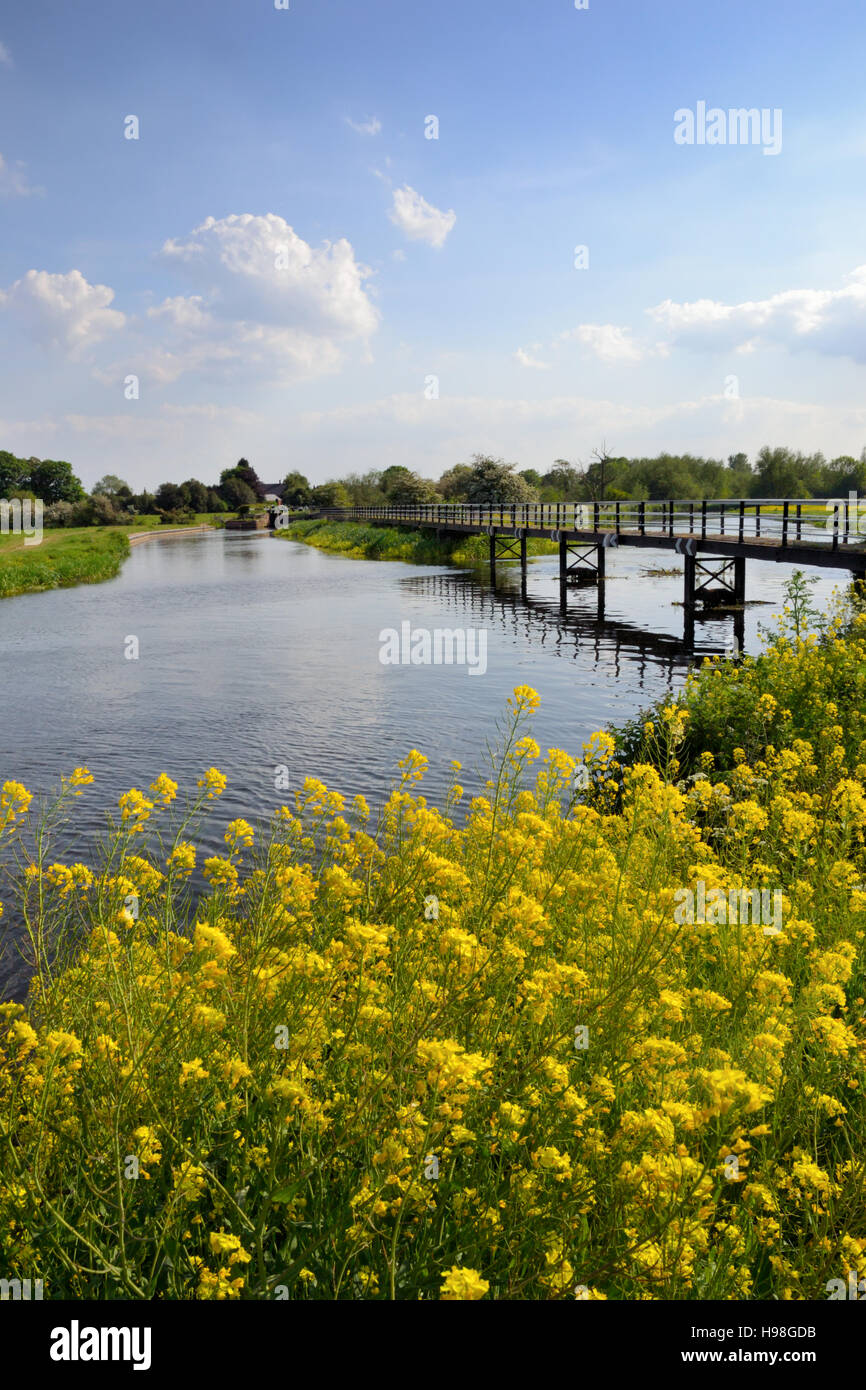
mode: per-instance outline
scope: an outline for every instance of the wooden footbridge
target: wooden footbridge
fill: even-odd
[[[700,607],[741,607],[745,601],[745,564],[748,559],[847,570],[857,575],[866,575],[866,510],[852,493],[848,499],[753,499],[634,501],[549,504],[428,504],[321,509],[304,515],[435,531],[439,535],[485,535],[489,540],[489,560],[493,582],[499,561],[519,561],[524,579],[527,567],[527,539],[538,538],[558,543],[560,583],[563,601],[568,586],[604,583],[607,550],[621,546],[672,551],[684,557],[684,606],[688,612]]]

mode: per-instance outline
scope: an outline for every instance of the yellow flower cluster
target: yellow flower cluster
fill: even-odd
[[[0,1263],[55,1269],[68,1297],[102,1297],[117,1290],[142,1298],[725,1299],[822,1297],[825,1281],[866,1251],[866,1190],[856,1148],[866,1123],[866,920],[859,887],[866,877],[866,734],[841,697],[866,705],[866,624],[825,652],[809,645],[812,682],[830,690],[823,663],[843,663],[839,703],[826,726],[789,737],[778,722],[793,718],[780,688],[760,705],[759,748],[739,726],[712,756],[692,743],[701,716],[697,685],[655,717],[642,755],[621,760],[611,734],[596,734],[582,749],[583,785],[574,778],[579,761],[560,748],[542,754],[525,725],[540,701],[530,686],[515,689],[492,778],[459,824],[419,795],[427,759],[413,750],[378,818],[311,777],[265,835],[238,818],[225,831],[229,856],[204,859],[206,890],[191,913],[187,881],[197,854],[185,825],[150,852],[150,813],[173,802],[177,788],[164,774],[144,793],[126,793],[114,851],[103,866],[36,864],[21,884],[22,903],[50,943],[72,922],[82,947],[56,970],[33,934],[37,969],[27,1005],[0,1005]],[[701,699],[721,701],[724,681],[745,701],[751,676],[738,668],[704,674]],[[722,894],[725,916],[677,918],[676,893]],[[726,907],[780,893],[781,927],[767,934],[761,918]],[[28,793],[6,782],[0,807],[16,819],[29,809]],[[120,931],[118,912],[131,893],[142,900],[135,930]],[[200,782],[201,804],[222,793],[226,778],[211,768]],[[126,1144],[145,1181],[129,1182],[118,1161]],[[784,646],[766,659],[791,682],[796,676]]]

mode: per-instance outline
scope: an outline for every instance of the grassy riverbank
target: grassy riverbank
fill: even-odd
[[[130,550],[125,528],[106,528],[89,527],[46,531],[39,545],[25,546],[20,535],[0,536],[0,598],[79,584],[100,582],[115,577]]]
[[[29,930],[35,978],[27,1004],[0,1006],[0,1275],[44,1279],[45,1298],[538,1299],[826,1299],[828,1281],[866,1267],[866,1206],[861,1138],[866,1128],[866,963],[866,618],[851,606],[825,628],[796,600],[762,658],[703,666],[680,697],[633,729],[630,754],[618,763],[614,737],[598,733],[580,750],[540,752],[530,733],[538,697],[526,686],[514,692],[485,788],[458,825],[459,785],[437,811],[419,794],[427,759],[409,752],[378,825],[364,806],[310,778],[267,829],[231,820],[224,854],[203,864],[211,892],[193,911],[187,893],[198,811],[222,793],[226,780],[211,768],[183,806],[167,776],[123,796],[105,855],[88,864],[54,864],[49,840],[34,838],[29,793],[13,781],[1,788],[0,820],[24,857],[1,896]],[[66,779],[54,825],[74,824],[77,793],[92,794],[85,768]]]
[[[26,546],[22,534],[0,534],[0,598],[82,584],[103,582],[116,576],[130,551],[129,537],[158,530],[170,531],[179,530],[182,526],[164,526],[157,516],[142,516],[130,527],[96,527],[46,529],[39,544]],[[222,524],[225,516],[201,515],[192,524]]]
[[[400,561],[423,564],[450,564],[471,566],[487,562],[489,542],[485,536],[437,536],[434,529],[420,530],[350,522],[334,522],[326,520],[301,520],[277,532],[278,536],[302,542],[323,550],[356,558]],[[556,554],[558,547],[552,542],[529,538],[527,545],[528,555]]]

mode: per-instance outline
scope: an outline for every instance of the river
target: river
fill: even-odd
[[[569,590],[567,617],[560,612],[556,556],[530,563],[525,598],[521,596],[519,566],[502,564],[494,591],[485,572],[347,559],[264,533],[217,533],[151,540],[135,547],[116,580],[15,598],[0,602],[0,653],[3,675],[0,781],[14,777],[38,795],[49,792],[76,764],[89,766],[96,780],[76,802],[76,839],[64,844],[65,856],[87,859],[91,843],[123,790],[146,786],[163,770],[190,793],[205,768],[215,765],[228,776],[228,788],[196,843],[213,853],[222,847],[222,830],[233,816],[265,817],[289,795],[275,789],[276,770],[285,766],[292,789],[308,774],[349,795],[361,791],[374,806],[386,795],[399,758],[415,746],[431,758],[423,791],[435,803],[448,785],[450,759],[460,759],[467,795],[477,791],[484,774],[484,749],[514,685],[528,683],[542,695],[533,733],[544,750],[557,745],[578,756],[583,739],[610,721],[621,723],[683,680],[694,655],[683,643],[682,577],[649,577],[646,570],[683,564],[668,553],[624,548],[608,552],[604,620],[598,621],[596,589]],[[382,665],[380,632],[408,621],[412,628],[486,630],[486,672],[472,676],[460,665]],[[759,650],[758,624],[777,612],[790,565],[748,562],[747,598],[766,601],[746,609],[745,649]],[[733,638],[728,616],[696,623],[697,651],[722,650]],[[849,581],[845,571],[816,571],[815,599],[820,603]],[[0,998],[21,982],[21,962],[0,959]],[[138,659],[126,659],[130,636],[138,639]]]

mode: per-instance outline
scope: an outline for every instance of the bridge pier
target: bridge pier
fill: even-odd
[[[491,583],[495,588],[496,578],[496,559],[519,559],[521,570],[521,587],[525,589],[527,576],[527,537],[525,528],[516,528],[512,534],[503,535],[492,526],[487,529],[489,540],[489,558]]]
[[[571,583],[579,586],[597,584],[605,580],[605,546],[594,542],[573,541],[559,532],[553,532],[553,538],[559,542],[560,584]]]
[[[745,557],[736,556],[728,558],[707,556],[700,558],[687,552],[684,556],[684,608],[692,611],[697,605],[741,607],[745,602]]]
[[[593,542],[576,542],[559,532],[553,532],[552,536],[559,544],[559,568],[560,610],[564,617],[567,613],[567,596],[569,587],[595,587],[597,592],[597,619],[600,623],[604,618],[605,601],[606,545]]]

